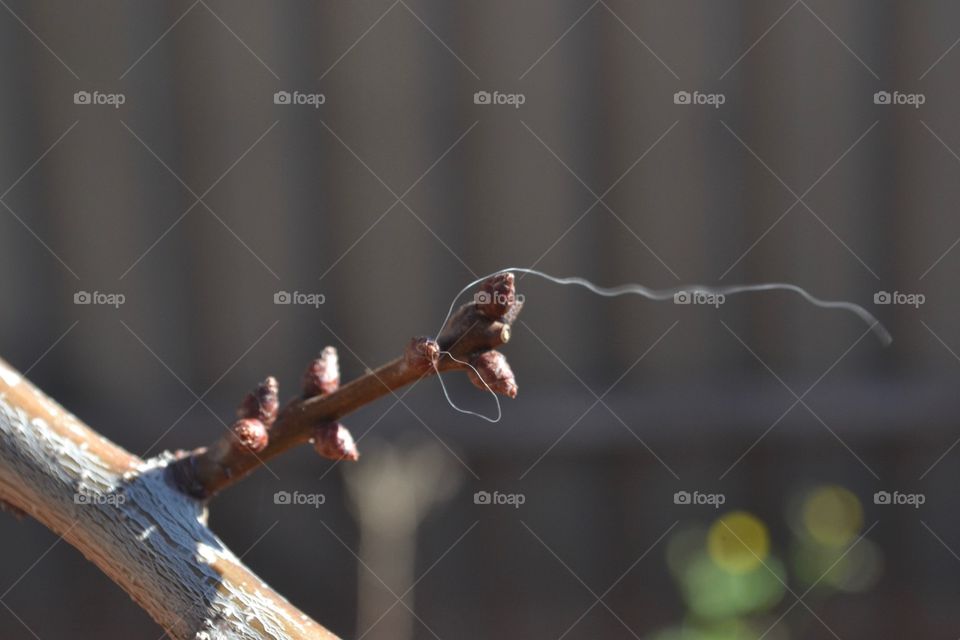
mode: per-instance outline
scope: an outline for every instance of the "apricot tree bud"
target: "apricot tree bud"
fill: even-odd
[[[439,362],[440,352],[439,344],[434,340],[428,337],[420,336],[411,339],[405,348],[404,355],[405,362],[413,369],[422,373],[425,373],[435,368]]]
[[[483,282],[474,297],[479,312],[490,320],[499,320],[506,316],[511,307],[516,303],[515,278],[513,273],[508,272],[494,275]]]
[[[319,357],[311,362],[303,377],[302,387],[303,397],[308,398],[320,395],[330,394],[339,388],[340,378],[338,355],[335,347],[329,346],[324,348]]]
[[[267,446],[269,438],[266,426],[260,420],[252,418],[245,418],[236,421],[231,428],[234,437],[231,442],[233,445],[249,451],[253,453],[258,453],[264,450]]]
[[[490,350],[481,353],[473,357],[470,363],[473,368],[467,370],[468,377],[475,386],[483,390],[489,389],[495,392],[512,398],[516,397],[518,389],[514,375],[504,355],[500,351]]]
[[[337,421],[318,426],[314,429],[313,442],[316,452],[323,457],[335,460],[343,460],[356,461],[359,457],[359,453],[353,438],[348,429]]]
[[[246,394],[237,410],[237,417],[241,419],[247,418],[259,420],[267,427],[271,426],[276,419],[279,407],[279,400],[278,395],[279,391],[277,379],[271,376],[260,383],[254,391]]]

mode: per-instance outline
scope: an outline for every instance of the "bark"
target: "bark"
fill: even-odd
[[[170,453],[144,461],[95,433],[0,359],[0,499],[37,519],[82,553],[131,596],[172,638],[207,640],[285,638],[309,640],[334,639],[335,635],[298,610],[256,576],[207,528],[205,504],[181,492],[170,479],[167,468],[174,458]]]

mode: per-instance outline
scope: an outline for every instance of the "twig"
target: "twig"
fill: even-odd
[[[245,399],[231,432],[210,446],[184,453],[171,468],[174,480],[183,491],[197,498],[206,499],[237,482],[267,461],[296,446],[313,441],[318,453],[327,457],[356,460],[358,454],[348,431],[339,422],[343,417],[383,396],[420,378],[453,370],[468,370],[474,385],[513,397],[517,394],[516,382],[504,356],[494,350],[510,340],[510,327],[522,307],[516,296],[513,273],[502,273],[485,280],[471,302],[460,307],[449,319],[437,339],[421,337],[410,340],[402,356],[341,386],[335,351],[329,347],[308,368],[303,385],[305,396],[290,403],[271,421],[269,416],[260,416],[261,406],[258,401],[270,379]],[[262,441],[257,423],[265,427],[266,443]]]

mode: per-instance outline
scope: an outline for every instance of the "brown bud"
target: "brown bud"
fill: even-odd
[[[440,352],[440,347],[436,341],[428,337],[420,336],[411,339],[407,345],[404,352],[404,358],[408,366],[416,370],[424,373],[435,368],[439,362]]]
[[[276,419],[279,407],[278,391],[279,391],[277,379],[271,376],[260,383],[254,391],[246,394],[237,410],[237,417],[241,419],[248,418],[259,420],[267,427],[271,426]]]
[[[338,389],[340,381],[338,355],[335,347],[329,346],[322,351],[319,357],[311,362],[303,377],[302,387],[303,391],[303,397],[308,398],[320,395],[330,394]]]
[[[236,446],[254,453],[258,453],[264,450],[267,446],[269,438],[266,426],[260,420],[251,418],[237,420],[231,428],[234,437],[231,443]]]
[[[353,438],[348,429],[340,423],[326,423],[314,429],[313,443],[316,452],[323,457],[335,460],[343,460],[356,461],[359,457],[359,453]]]
[[[490,350],[479,354],[473,357],[470,364],[475,368],[467,370],[468,377],[475,386],[483,390],[487,390],[488,385],[490,390],[512,398],[516,397],[518,389],[514,375],[505,357],[501,352]]]
[[[478,311],[490,320],[499,320],[508,314],[509,309],[516,304],[515,278],[513,273],[506,272],[495,275],[482,282],[479,290],[474,297]]]

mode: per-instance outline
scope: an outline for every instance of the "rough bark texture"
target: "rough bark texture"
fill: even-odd
[[[166,466],[173,460],[170,454],[144,461],[103,438],[38,390],[5,362],[0,359],[0,499],[34,517],[80,551],[110,577],[176,639],[331,639],[337,637],[287,602],[242,564],[207,527],[204,503],[182,493],[170,481]]]

